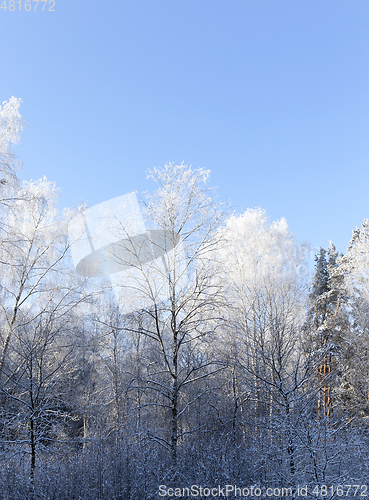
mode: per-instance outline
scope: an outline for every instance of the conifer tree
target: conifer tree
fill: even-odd
[[[339,371],[341,353],[344,346],[345,331],[348,327],[348,317],[346,307],[346,297],[344,291],[344,274],[340,262],[340,257],[334,245],[330,243],[327,251],[321,247],[315,259],[316,261],[315,272],[312,283],[312,289],[309,297],[312,303],[308,321],[311,339],[315,345],[317,365],[317,381],[319,390],[318,397],[318,410],[325,417],[329,417],[332,412],[332,400],[334,385],[334,377]]]
[[[349,312],[351,327],[350,335],[345,355],[345,368],[342,374],[341,387],[341,405],[352,415],[360,415],[367,418],[369,411],[369,345],[368,341],[369,323],[369,220],[365,219],[360,228],[356,226],[348,246],[346,255],[340,259],[340,272],[345,284],[347,305]]]

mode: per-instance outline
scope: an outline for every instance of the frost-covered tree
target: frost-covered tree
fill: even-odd
[[[248,435],[247,440],[257,447],[261,438],[283,448],[278,451],[279,457],[285,457],[288,474],[292,475],[296,472],[295,453],[295,438],[293,434],[293,413],[296,409],[302,386],[307,382],[311,368],[311,360],[302,357],[300,331],[303,319],[306,287],[305,247],[300,247],[291,233],[284,219],[270,224],[264,210],[256,209],[237,217],[231,217],[223,231],[223,242],[218,253],[218,259],[222,269],[222,278],[227,286],[229,308],[225,313],[229,325],[224,337],[225,349],[229,354],[231,372],[237,372],[237,394],[243,395],[244,404],[238,405],[238,422],[245,422],[244,427]],[[234,396],[232,405],[236,408]],[[273,430],[275,424],[278,431]]]
[[[73,344],[68,333],[73,329],[71,322],[73,311],[84,296],[83,282],[77,279],[66,258],[69,245],[66,234],[67,221],[66,217],[58,215],[56,207],[57,191],[54,185],[44,178],[39,181],[24,183],[17,191],[18,197],[9,209],[1,229],[3,242],[0,249],[1,289],[0,318],[0,353],[1,437],[4,446],[12,446],[17,453],[30,452],[32,476],[35,468],[37,446],[56,436],[51,430],[56,420],[62,421],[68,415],[65,385],[61,386],[61,378],[67,379]]]
[[[2,410],[2,422],[4,426],[2,438],[3,447],[20,456],[29,455],[31,476],[33,478],[36,466],[36,460],[38,453],[66,440],[65,424],[67,420],[76,418],[75,407],[69,398],[69,384],[74,377],[76,360],[74,353],[74,339],[70,334],[67,315],[61,318],[57,311],[47,307],[40,310],[38,316],[18,327],[12,343],[11,356],[4,370],[3,382],[1,387],[4,404]]]
[[[344,360],[344,368],[342,372],[340,394],[342,406],[348,410],[351,415],[367,416],[369,412],[369,345],[368,341],[369,323],[369,220],[365,219],[361,227],[357,227],[354,231],[345,255],[339,259],[339,271],[342,276],[345,290],[345,301],[347,305],[351,329],[347,338],[347,345]]]
[[[20,321],[24,323],[38,314],[33,305],[35,298],[49,293],[56,286],[51,277],[56,275],[56,271],[68,249],[64,222],[56,218],[56,203],[57,191],[54,185],[45,178],[37,182],[24,183],[17,192],[19,196],[17,200],[7,212],[1,231],[3,243],[0,250],[1,282],[1,341],[2,347],[0,361],[0,379],[7,356],[14,329]]]
[[[348,292],[352,296],[360,297],[362,300],[369,301],[369,219],[365,219],[361,227],[354,230],[346,254],[340,263],[342,271],[345,272],[345,284]]]
[[[305,325],[305,331],[307,335],[306,348],[311,349],[316,353],[317,367],[318,401],[317,407],[322,416],[328,418],[332,414],[334,391],[338,389],[339,382],[337,377],[342,371],[344,363],[343,359],[346,348],[346,342],[349,326],[349,321],[347,307],[347,299],[344,284],[344,275],[340,264],[339,255],[334,245],[330,243],[327,251],[321,247],[316,259],[316,264],[309,297],[311,305],[307,321]]]
[[[149,305],[132,317],[131,324],[124,329],[134,335],[144,335],[152,342],[150,370],[138,376],[134,385],[137,391],[145,389],[156,393],[156,401],[146,401],[145,409],[155,407],[161,410],[165,430],[160,432],[154,427],[147,431],[147,435],[160,443],[170,451],[172,458],[176,459],[178,444],[193,430],[189,417],[191,407],[207,389],[201,389],[200,393],[192,393],[189,388],[220,368],[212,358],[210,342],[219,323],[219,307],[222,300],[221,285],[214,282],[210,273],[213,251],[219,238],[217,231],[224,215],[214,199],[212,192],[207,186],[209,172],[202,169],[194,170],[190,167],[169,163],[163,168],[155,168],[149,171],[149,176],[157,185],[157,190],[144,199],[146,223],[151,233],[163,235],[161,242],[151,241],[155,253],[163,253],[149,267],[140,261],[139,255],[135,255],[136,269],[141,270],[135,290],[122,281],[120,285],[122,294],[126,297],[138,290],[149,300]]]
[[[0,106],[0,169],[1,173],[0,186],[0,200],[1,204],[9,204],[13,197],[13,191],[17,186],[18,182],[17,175],[17,170],[21,164],[20,160],[15,156],[14,147],[20,140],[20,133],[23,128],[24,123],[19,111],[21,100],[13,97],[8,101],[4,101],[2,106]]]

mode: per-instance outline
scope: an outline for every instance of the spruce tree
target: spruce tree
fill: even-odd
[[[340,257],[334,245],[330,243],[327,251],[321,247],[315,259],[316,263],[310,294],[311,307],[307,322],[306,329],[309,333],[309,343],[316,353],[317,368],[316,368],[318,391],[318,399],[317,408],[322,417],[328,417],[332,414],[333,400],[333,394],[336,386],[335,377],[339,372],[341,354],[344,344],[344,333],[348,326],[347,312],[345,308],[344,277],[343,271],[340,265]]]
[[[369,326],[369,220],[365,219],[360,228],[356,226],[348,246],[346,255],[340,259],[340,271],[343,277],[347,296],[346,299],[351,327],[347,337],[346,348],[344,355],[344,367],[342,371],[340,392],[341,404],[350,416],[357,415],[367,418],[369,411],[369,344],[368,340]]]

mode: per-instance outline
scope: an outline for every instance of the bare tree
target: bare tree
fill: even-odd
[[[224,311],[228,326],[223,340],[230,364],[232,376],[236,384],[233,394],[233,404],[238,413],[238,422],[246,422],[247,435],[243,438],[252,442],[256,449],[261,453],[260,442],[270,442],[269,453],[276,442],[281,441],[283,451],[287,454],[289,475],[293,476],[296,470],[294,437],[292,421],[297,401],[304,385],[309,380],[312,364],[310,357],[305,360],[300,351],[301,343],[300,329],[304,318],[305,293],[306,287],[305,248],[298,246],[284,219],[270,224],[264,211],[255,208],[238,217],[231,217],[224,229],[224,241],[219,250],[219,259],[223,269],[223,279],[227,282],[228,308]]]
[[[61,419],[68,414],[63,404],[61,377],[65,380],[73,349],[73,343],[68,335],[73,311],[85,297],[83,283],[72,270],[66,258],[69,247],[66,234],[67,218],[57,216],[56,205],[57,191],[52,183],[43,179],[37,182],[25,183],[19,190],[20,195],[8,212],[3,226],[4,240],[0,250],[2,278],[1,282],[0,331],[1,349],[0,374],[2,441],[4,446],[16,445],[18,452],[30,448],[32,477],[35,469],[37,445],[48,440],[46,429],[51,429],[53,419]]]
[[[1,205],[7,205],[13,201],[14,190],[18,185],[17,170],[21,164],[20,160],[15,156],[14,149],[14,145],[20,142],[20,133],[23,128],[24,123],[19,111],[21,100],[13,97],[6,101],[0,107],[0,169],[1,173],[0,186],[1,191],[0,200]]]
[[[137,375],[136,390],[144,387],[146,392],[150,390],[157,394],[157,400],[146,404],[162,408],[169,421],[165,432],[150,430],[147,434],[170,451],[172,458],[176,459],[178,444],[192,430],[184,426],[180,432],[180,424],[191,406],[202,394],[197,394],[187,397],[190,393],[186,391],[189,386],[222,368],[209,356],[210,351],[207,346],[219,324],[219,309],[222,302],[221,284],[215,282],[209,272],[212,257],[219,238],[217,231],[223,219],[223,213],[206,185],[209,175],[208,171],[191,169],[183,165],[167,164],[163,169],[155,168],[148,175],[159,185],[154,195],[147,195],[145,202],[145,213],[148,232],[137,245],[137,239],[131,238],[122,223],[122,238],[125,242],[124,256],[129,254],[129,263],[134,266],[135,280],[116,282],[120,287],[122,302],[138,295],[145,299],[147,306],[131,316],[131,324],[124,327],[126,332],[143,335],[152,341],[157,357],[151,373]],[[152,247],[152,262],[142,258],[144,247]],[[123,266],[127,264],[120,252],[114,255],[115,261]]]

